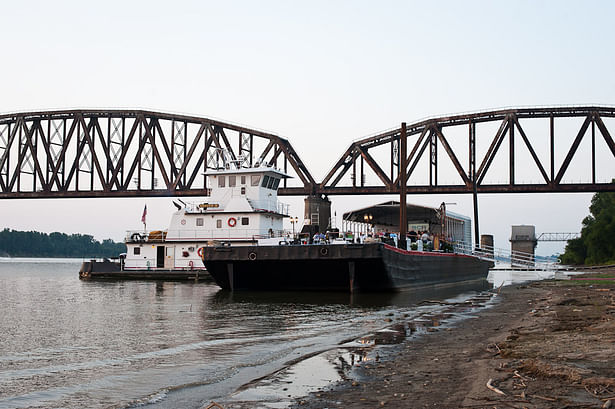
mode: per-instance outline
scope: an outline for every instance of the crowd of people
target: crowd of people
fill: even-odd
[[[383,242],[398,247],[399,235],[398,233],[383,231],[375,233],[369,232],[368,233],[356,234],[350,231],[344,233],[336,231],[332,232],[327,231],[326,233],[316,233],[310,238],[303,238],[302,243],[306,244],[310,241],[314,244],[327,244],[335,240],[343,240],[347,242],[358,243]],[[448,247],[448,241],[443,240],[428,231],[419,231],[411,230],[406,237],[406,245],[408,250],[428,251],[437,250],[447,251]]]

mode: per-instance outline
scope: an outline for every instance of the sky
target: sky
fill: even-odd
[[[272,132],[288,138],[318,182],[354,139],[427,117],[505,107],[569,105],[615,105],[615,55],[610,51],[615,29],[611,21],[615,13],[615,2],[529,1],[502,2],[480,1],[322,1],[299,2],[279,1],[164,1],[109,1],[96,3],[77,1],[26,1],[3,3],[0,30],[3,59],[0,69],[0,113],[73,108],[139,108],[215,118]],[[0,200],[0,228],[92,234],[95,238],[121,240],[126,230],[139,229],[144,204],[148,204],[148,227],[165,228],[174,208],[170,199],[106,199]],[[479,194],[480,234],[494,234],[496,247],[507,248],[512,224],[533,224],[539,232],[578,232],[588,211],[591,194]],[[449,209],[472,216],[472,199],[470,195],[409,197],[407,202],[437,207],[442,201],[458,203]],[[368,197],[330,197],[339,219],[345,211],[395,198],[372,196]],[[564,243],[539,243],[538,255],[562,251]],[[303,198],[281,198],[291,205],[291,214],[303,216]]]

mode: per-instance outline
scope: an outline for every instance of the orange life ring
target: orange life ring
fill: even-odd
[[[203,258],[204,248],[202,247],[200,247],[197,251],[198,256],[202,259]]]
[[[236,225],[237,221],[234,217],[230,217],[228,220],[228,224],[230,227],[234,227]]]

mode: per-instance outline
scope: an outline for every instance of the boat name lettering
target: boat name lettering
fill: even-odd
[[[201,205],[200,203],[198,207],[202,209],[211,208],[218,208],[219,206],[219,204],[217,203],[202,203]]]

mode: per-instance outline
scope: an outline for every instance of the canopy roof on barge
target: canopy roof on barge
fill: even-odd
[[[355,210],[343,214],[343,220],[345,221],[383,225],[396,226],[399,224],[399,211],[400,203],[397,201],[386,202]],[[408,222],[420,222],[435,225],[441,223],[440,215],[441,207],[435,208],[412,204],[406,204]],[[471,219],[465,216],[452,212],[447,209],[446,214],[447,218],[454,219],[470,223]]]

